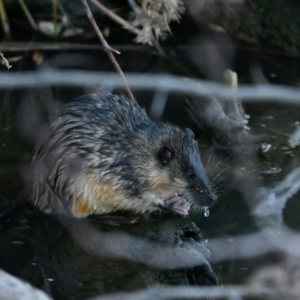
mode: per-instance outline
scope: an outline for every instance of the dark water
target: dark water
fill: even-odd
[[[43,125],[60,104],[87,92],[83,89],[65,89],[54,87],[43,89],[29,90],[1,91],[0,98],[0,221],[0,267],[19,277],[24,278],[48,292],[56,299],[66,299],[70,297],[68,290],[68,276],[77,284],[85,286],[86,282],[97,282],[105,287],[99,288],[104,292],[133,289],[150,284],[151,280],[150,271],[135,265],[125,264],[115,272],[110,272],[118,263],[112,260],[99,263],[99,269],[92,268],[97,262],[74,244],[67,231],[57,220],[49,220],[38,212],[27,207],[26,178],[29,171],[28,162],[33,145],[43,134]],[[292,147],[289,141],[292,135],[300,125],[300,106],[271,103],[244,104],[245,112],[251,116],[249,122],[250,132],[256,135],[268,135],[272,147],[267,153],[249,158],[245,153],[245,160],[240,159],[238,163],[232,163],[232,159],[224,154],[218,156],[218,148],[205,139],[202,132],[184,111],[184,103],[180,97],[170,95],[163,116],[164,120],[176,123],[181,126],[194,128],[203,150],[203,164],[212,168],[222,160],[226,161],[217,171],[229,166],[229,171],[224,173],[222,187],[217,204],[210,208],[210,216],[205,217],[202,211],[190,217],[201,231],[203,238],[210,240],[218,237],[235,236],[255,232],[258,228],[252,217],[250,207],[240,185],[248,185],[251,178],[247,178],[247,171],[256,180],[252,187],[252,192],[262,187],[273,188],[299,163],[299,146]],[[274,262],[279,258],[275,255],[262,256],[246,259],[234,259],[234,254],[232,259],[214,264],[213,269],[223,284],[244,283],[247,277],[260,266]],[[297,69],[292,61],[279,61],[275,58],[264,61],[263,71],[267,79],[274,83],[297,84],[294,74]],[[168,69],[168,63],[148,53],[146,59],[143,53],[135,53],[135,66],[124,71],[152,71]],[[299,192],[288,201],[283,214],[285,224],[294,229],[299,230]],[[249,81],[249,60],[246,53],[238,55],[239,63],[237,67],[242,82]],[[136,96],[142,105],[149,109],[154,94],[150,92],[136,92]],[[169,275],[175,284],[184,284],[188,277],[176,274]],[[139,237],[145,235],[149,238],[147,228],[137,229]],[[96,61],[101,65],[107,58],[98,57]],[[213,255],[217,255],[223,249],[214,249]],[[141,280],[136,279],[141,273],[146,277]],[[82,295],[90,295],[82,287]],[[56,284],[57,278],[63,278],[60,282]],[[121,281],[127,277],[126,285]],[[209,165],[209,156],[213,158]],[[290,65],[295,66],[288,71]],[[100,227],[105,231],[107,227]]]

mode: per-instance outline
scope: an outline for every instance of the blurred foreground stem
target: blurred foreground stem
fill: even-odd
[[[5,39],[10,39],[11,37],[11,32],[5,8],[3,0],[0,0],[0,16],[3,29],[5,37]]]

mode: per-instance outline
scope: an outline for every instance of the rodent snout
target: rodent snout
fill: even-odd
[[[217,196],[214,192],[210,192],[206,191],[206,193],[208,196],[206,200],[206,201],[208,205],[209,206],[210,206],[215,203],[218,197]]]

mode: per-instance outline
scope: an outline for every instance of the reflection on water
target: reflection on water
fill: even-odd
[[[17,276],[27,280],[36,286],[46,291],[56,299],[85,299],[103,293],[126,290],[132,290],[148,286],[154,283],[161,283],[175,285],[197,284],[204,285],[217,284],[217,279],[206,259],[210,255],[205,246],[201,244],[201,234],[198,228],[187,218],[162,217],[160,214],[151,218],[135,217],[136,221],[134,225],[130,221],[133,217],[125,214],[121,220],[119,215],[113,220],[101,217],[94,217],[87,220],[71,219],[63,219],[45,215],[30,207],[23,207],[19,212],[15,211],[1,219],[1,267]],[[122,226],[111,226],[111,221],[122,223]]]

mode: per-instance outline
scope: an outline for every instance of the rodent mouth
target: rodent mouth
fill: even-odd
[[[190,207],[190,205],[188,201],[184,198],[182,193],[175,193],[175,194],[168,198],[164,200],[165,208],[168,210],[174,213],[181,215],[188,215]]]

